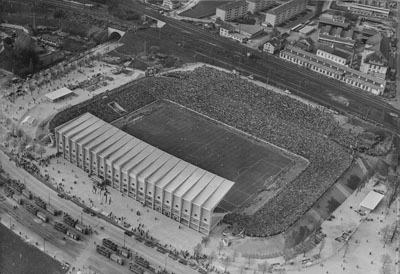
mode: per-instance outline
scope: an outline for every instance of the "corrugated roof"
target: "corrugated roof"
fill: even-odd
[[[372,209],[373,211],[382,199],[383,199],[384,195],[381,194],[374,191],[370,191],[360,204],[360,207],[363,207],[368,209],[372,211]]]
[[[223,179],[214,174],[179,159],[130,135],[123,133],[122,131],[90,114],[85,114],[77,119],[58,128],[63,131],[65,136],[74,136],[72,139],[79,141],[83,144],[92,144],[88,147],[84,146],[85,149],[95,147],[95,149],[89,151],[92,153],[96,152],[99,157],[104,157],[108,165],[113,162],[113,167],[128,173],[145,178],[148,183],[153,184],[167,192],[171,193],[188,201],[196,200],[200,204],[207,201],[208,205],[215,209],[218,204],[211,204],[207,195],[211,195],[212,201],[220,201],[219,196],[213,198],[215,192],[224,193],[221,191],[217,191],[222,184]],[[230,184],[226,184],[225,195],[229,190],[234,182]]]
[[[125,136],[127,136],[127,134],[117,129],[116,133],[114,133],[104,142],[98,143],[93,149],[93,153],[101,153],[108,148]],[[111,130],[110,130],[106,133],[111,133]]]
[[[65,87],[64,87],[55,91],[45,94],[45,96],[49,99],[53,101],[70,94],[71,94],[75,93],[71,90]]]
[[[193,203],[199,206],[202,206],[205,201],[214,193],[223,182],[225,180],[221,177],[217,176],[215,176],[212,180],[207,186],[206,188],[205,188],[200,192],[199,193],[193,201]]]
[[[153,184],[157,184],[161,179],[163,177],[171,171],[181,160],[175,157],[173,157],[162,166],[148,177],[147,180],[149,182]]]
[[[207,199],[205,203],[203,203],[203,208],[209,211],[212,211],[221,201],[229,191],[232,187],[234,184],[234,182],[226,180],[224,180],[224,181],[216,191],[214,191],[212,195]]]
[[[72,129],[64,134],[66,137],[71,138],[77,134],[81,133],[80,132],[88,127],[93,124],[97,122],[97,121],[96,117],[91,117],[82,123]]]
[[[102,127],[102,128],[96,131],[96,134],[88,136],[84,139],[78,142],[78,144],[82,144],[83,145],[88,149],[94,149],[97,145],[102,144],[109,140],[114,135],[119,131],[114,128],[115,127]]]
[[[286,2],[268,11],[267,10],[267,14],[278,14],[286,10],[292,6],[299,5],[300,5],[307,2],[307,0],[293,0]]]
[[[177,196],[180,196],[179,190],[182,186],[184,188],[191,184],[192,180],[196,177],[195,172],[199,173],[198,169],[196,166],[189,164],[184,170],[175,177],[165,189],[167,191],[173,193]]]
[[[54,130],[60,133],[63,133],[79,125],[92,117],[92,116],[90,113],[86,113],[81,116],[80,116],[73,120],[66,122],[66,123],[59,126]]]
[[[69,139],[75,142],[76,142],[84,138],[90,134],[94,132],[98,129],[107,124],[105,122],[100,120],[101,121],[97,121]]]

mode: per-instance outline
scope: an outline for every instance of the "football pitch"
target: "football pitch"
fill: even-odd
[[[123,127],[120,121],[114,124],[126,132],[164,151],[190,163],[236,183],[219,205],[219,210],[230,211],[241,206],[259,190],[271,184],[276,176],[288,169],[295,162],[294,155],[270,144],[256,139],[239,131],[172,102],[160,100],[132,113],[126,118]]]

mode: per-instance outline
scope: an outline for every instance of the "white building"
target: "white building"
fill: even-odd
[[[387,37],[378,32],[377,34],[369,38],[366,42],[364,50],[361,55],[362,56],[360,70],[365,73],[369,74],[385,80],[389,64],[388,58],[389,60],[390,43]]]
[[[221,26],[220,27],[220,36],[227,37],[242,43],[246,43],[248,40],[253,38],[263,33],[264,32],[264,28],[263,27],[258,25],[236,24],[222,22]]]
[[[350,62],[351,62],[352,54],[349,52],[335,48],[334,46],[320,46],[319,50],[318,48],[316,54],[316,55],[323,58],[331,61],[344,66],[349,66]]]
[[[175,157],[124,132],[89,113],[86,113],[56,128],[55,132],[57,151],[63,153],[63,157],[92,175],[96,176],[106,181],[114,188],[145,205],[195,230],[207,235],[219,223],[226,213],[220,213],[214,212],[220,202],[232,187],[234,183]]]
[[[252,13],[253,14],[259,11],[261,11],[273,5],[275,1],[271,0],[246,0],[248,4],[248,11]]]
[[[273,26],[276,26],[284,22],[298,14],[299,14],[306,10],[307,0],[291,0],[283,4],[268,11],[267,11],[265,20],[265,24],[269,24]]]
[[[280,52],[280,58],[311,70],[312,71],[316,72],[345,83],[357,88],[370,92],[376,95],[382,95],[386,85],[386,81],[382,79],[373,76],[336,63],[300,49],[287,44],[285,49]]]
[[[249,4],[244,0],[240,0],[242,1],[231,2],[223,5],[216,8],[216,17],[221,19],[223,21],[231,21],[237,18],[240,18],[246,15],[248,11],[248,6]]]
[[[180,2],[177,0],[163,0],[163,6],[169,9],[170,10],[172,10],[178,8],[180,6]]]

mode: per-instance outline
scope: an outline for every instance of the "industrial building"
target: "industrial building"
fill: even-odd
[[[99,177],[114,188],[145,205],[195,230],[207,235],[220,221],[226,213],[214,212],[220,202],[233,186],[234,182],[225,179],[182,160],[130,135],[89,113],[86,113],[56,128],[55,133],[57,151],[63,153],[63,157],[84,170],[92,176]]]

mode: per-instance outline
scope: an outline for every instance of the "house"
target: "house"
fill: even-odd
[[[322,25],[328,25],[336,27],[340,27],[344,29],[348,29],[349,25],[350,24],[345,22],[345,17],[340,15],[324,14],[322,14],[319,18],[319,24]]]
[[[237,41],[241,43],[245,43],[250,39],[252,39],[257,36],[263,33],[264,32],[264,28],[258,25],[236,24],[222,22],[221,24],[220,22],[220,36],[230,38]]]
[[[386,74],[389,66],[390,52],[390,40],[381,33],[378,33],[368,39],[365,45],[364,50],[361,55],[362,56],[361,61],[360,71],[374,76],[382,79],[386,79]]]
[[[39,40],[46,44],[56,47],[59,47],[61,43],[61,41],[57,36],[53,36],[46,34],[45,34],[40,37],[39,36]]]
[[[318,35],[318,40],[319,42],[332,43],[340,45],[345,45],[349,47],[354,47],[356,41],[353,37],[353,30],[343,31],[343,28],[339,27],[333,27],[329,25],[325,25],[327,26],[322,27]]]
[[[270,54],[274,54],[279,52],[284,46],[286,42],[286,39],[278,38],[279,37],[275,37],[265,43],[263,49],[263,51],[268,53]]]

